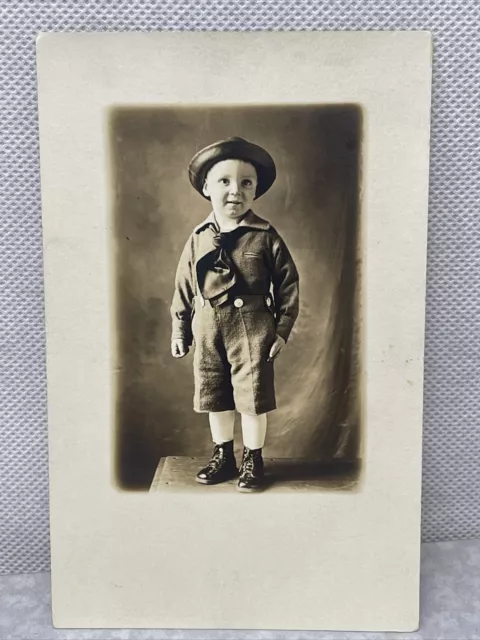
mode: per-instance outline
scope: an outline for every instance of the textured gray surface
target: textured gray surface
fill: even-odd
[[[479,87],[477,80],[480,70],[480,6],[476,0],[417,2],[413,0],[318,0],[258,0],[248,1],[166,0],[160,4],[150,1],[15,1],[2,0],[0,7],[1,40],[0,110],[2,117],[0,128],[0,315],[1,331],[0,404],[1,408],[0,447],[0,572],[39,571],[49,567],[48,526],[47,448],[40,198],[36,100],[35,37],[38,31],[69,30],[242,29],[429,29],[433,32],[435,46],[427,313],[423,509],[423,540],[464,538],[480,536],[480,438],[478,431],[480,408],[480,357],[478,333],[480,320],[479,271],[480,234],[476,233],[480,184],[478,152],[480,134]]]
[[[135,630],[55,630],[51,624],[50,575],[46,573],[15,576],[0,577],[0,637],[4,640],[57,640],[153,640],[181,638],[188,640],[208,638],[212,640],[251,640],[255,639],[272,640],[382,640],[404,638],[408,640],[480,640],[480,540],[423,544],[422,550],[421,611],[419,631],[411,634],[395,633],[356,633],[311,631],[307,632],[255,631]]]

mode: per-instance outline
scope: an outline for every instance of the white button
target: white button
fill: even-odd
[[[271,304],[271,299],[269,298],[267,298],[266,303],[268,307],[270,307],[272,303]]]
[[[238,308],[240,308],[242,307],[244,303],[242,299],[240,298],[236,298],[234,301],[234,306]]]

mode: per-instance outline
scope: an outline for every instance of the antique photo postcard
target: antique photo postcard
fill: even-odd
[[[37,41],[39,119],[44,248],[50,469],[53,620],[56,627],[106,628],[291,629],[409,631],[418,628],[424,331],[432,42],[429,32],[257,32],[69,33],[41,34]]]

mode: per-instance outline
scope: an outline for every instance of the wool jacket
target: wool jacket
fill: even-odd
[[[251,294],[268,296],[272,292],[273,297],[277,334],[287,341],[298,315],[299,307],[299,275],[292,257],[284,241],[274,227],[266,220],[249,210],[238,227],[230,232],[229,254],[235,266],[236,274],[235,286],[229,292],[231,296]],[[193,340],[191,324],[195,301],[201,294],[198,284],[196,264],[212,250],[214,238],[219,232],[213,211],[205,220],[194,228],[183,249],[176,272],[174,293],[171,307],[172,327],[172,339],[182,339],[189,347]]]

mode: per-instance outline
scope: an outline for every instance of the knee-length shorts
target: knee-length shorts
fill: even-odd
[[[260,415],[276,408],[274,381],[274,363],[268,360],[269,351],[276,337],[275,319],[270,300],[267,296],[255,295],[239,295],[221,306],[212,307],[209,302],[196,297],[192,328],[195,348],[194,353],[194,411],[199,412],[216,412],[236,409],[241,413],[252,415]]]

